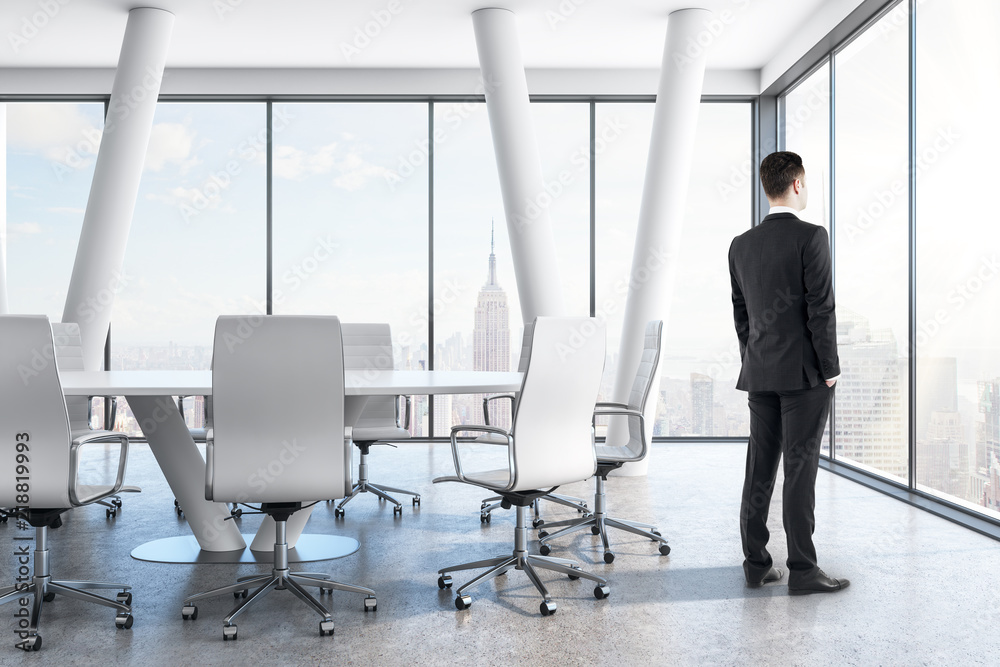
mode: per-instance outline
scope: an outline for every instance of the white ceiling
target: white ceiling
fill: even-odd
[[[668,13],[685,7],[702,6],[729,20],[714,26],[719,32],[709,47],[708,66],[714,69],[761,69],[826,0],[670,0],[502,0],[493,4],[486,0],[157,0],[144,4],[168,10],[177,15],[167,67],[294,67],[462,68],[478,66],[470,12],[483,6],[503,6],[517,13],[523,54],[527,68],[659,68]],[[129,8],[144,5],[140,0],[1,0],[0,5],[0,67],[115,67]],[[352,45],[357,30],[374,21],[373,12],[392,17],[366,47],[346,58],[341,45]],[[14,49],[9,34],[31,36]],[[40,12],[45,5],[60,8],[51,19]],[[387,12],[390,5],[399,9],[394,16]],[[33,23],[42,26],[32,35]]]

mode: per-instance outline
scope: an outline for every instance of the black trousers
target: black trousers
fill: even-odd
[[[823,382],[815,387],[795,391],[749,392],[750,432],[740,518],[745,574],[748,581],[760,581],[772,566],[772,559],[767,549],[769,534],[767,523],[770,502],[780,460],[784,455],[783,523],[787,539],[789,585],[813,577],[818,568],[812,536],[815,528],[815,484],[822,438],[829,413],[833,390]]]

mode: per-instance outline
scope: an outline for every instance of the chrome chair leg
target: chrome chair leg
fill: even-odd
[[[368,474],[368,457],[367,446],[358,445],[360,453],[358,480],[354,485],[350,494],[339,502],[335,509],[335,518],[342,518],[345,513],[344,506],[361,493],[371,493],[394,505],[394,515],[402,515],[402,504],[390,494],[394,493],[414,496],[411,503],[416,506],[420,505],[421,498],[419,493],[398,488],[374,484],[370,482]]]

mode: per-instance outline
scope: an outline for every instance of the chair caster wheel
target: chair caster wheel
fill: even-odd
[[[650,531],[650,532],[658,537],[662,537],[661,531],[654,529]]]
[[[670,546],[666,544],[662,544],[659,548],[659,553],[662,555],[668,555],[671,551],[671,550]]]
[[[414,496],[412,500],[412,505],[415,506],[420,506],[421,502],[421,500],[420,496]]]
[[[615,554],[609,551],[604,553],[604,557],[603,558],[605,563],[610,564],[614,562],[615,558]]]
[[[540,611],[543,616],[553,615],[557,610],[557,605],[554,601],[547,600],[540,603]]]
[[[134,617],[129,613],[117,615],[115,619],[115,624],[118,629],[130,629],[133,625]]]
[[[231,511],[231,516],[235,518],[236,519],[240,519],[242,516],[243,512],[242,508],[238,508]]]
[[[179,507],[179,501],[175,498],[173,502],[175,508]]]
[[[53,592],[48,592],[43,595],[43,600],[46,602],[50,602],[54,600],[55,598],[55,593]]]
[[[40,650],[42,643],[42,637],[36,634],[26,638],[20,643],[17,646],[27,652]]]
[[[595,598],[599,600],[607,598],[610,594],[610,586],[606,585],[595,587],[594,592]]]
[[[245,589],[241,591],[237,591],[233,593],[235,599],[237,599],[246,598],[248,595],[248,591],[249,590]],[[322,588],[321,591],[322,593]]]
[[[539,539],[541,539],[546,537],[550,534],[546,531],[541,529],[537,535]]]
[[[121,591],[116,596],[116,601],[122,604],[128,605],[132,605],[133,596],[131,592],[125,591]]]
[[[548,556],[551,552],[551,548],[546,544],[542,544],[539,549],[539,553],[544,556]]]
[[[367,596],[364,600],[364,612],[373,612],[377,611],[377,599],[373,596]]]
[[[112,500],[112,504],[114,504],[116,508],[122,508],[122,503],[121,499],[115,498],[117,499]]]
[[[395,505],[393,509],[393,511],[394,517],[398,515],[401,516],[402,514],[402,506],[400,505]]]
[[[544,519],[533,519],[532,524],[533,528],[538,528],[543,525],[545,523]]]
[[[191,605],[186,605],[182,607],[182,619],[187,620],[196,620],[198,616],[198,610],[197,606]]]
[[[106,509],[106,518],[111,519],[109,518],[113,518],[117,516],[117,508],[111,509],[113,508],[110,508]]]
[[[0,524],[4,524],[8,523],[8,518],[10,518],[6,515],[0,515]]]
[[[600,530],[598,526],[594,525],[595,526],[591,526],[591,531],[592,535],[596,535],[595,536],[600,534]]]
[[[571,580],[576,580],[580,579],[580,576],[572,574],[569,574],[568,577]],[[576,569],[578,568],[573,568]]]
[[[223,638],[225,642],[231,640],[236,641],[238,637],[236,625],[227,625],[223,627]]]
[[[341,519],[345,516],[345,512],[344,510],[340,508],[336,508],[334,514],[335,512],[335,518]]]
[[[471,608],[472,600],[471,596],[467,595],[461,595],[456,597],[455,601],[455,605],[458,610],[463,610],[468,609],[470,606]]]
[[[480,519],[481,523],[491,523],[491,515],[490,513],[480,514]]]
[[[334,633],[334,623],[332,619],[327,619],[320,622],[319,627],[320,636],[332,636]]]
[[[176,513],[178,517],[182,517],[184,516],[183,509],[179,506],[178,506],[174,509],[176,509]]]
[[[438,585],[440,589],[451,588],[453,582],[451,576],[447,575],[439,576]]]

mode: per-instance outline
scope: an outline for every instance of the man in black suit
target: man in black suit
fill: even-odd
[[[765,157],[760,168],[761,182],[771,208],[760,224],[734,239],[729,252],[734,317],[743,362],[736,388],[749,392],[750,434],[740,519],[746,581],[752,587],[780,580],[784,572],[774,567],[766,547],[769,536],[767,525],[768,510],[780,459],[784,455],[783,522],[787,538],[790,595],[838,591],[850,585],[848,580],[829,577],[818,566],[812,538],[814,529],[815,484],[821,440],[829,413],[834,385],[840,374],[829,240],[826,229],[800,220],[796,214],[806,207],[808,193],[802,159],[793,152],[777,152]]]

